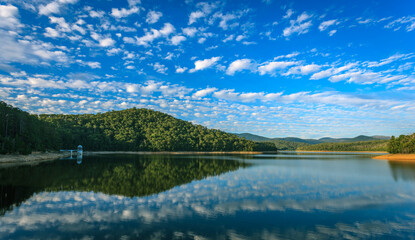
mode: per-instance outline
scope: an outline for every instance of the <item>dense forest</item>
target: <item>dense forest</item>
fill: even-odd
[[[415,153],[415,133],[414,133],[410,135],[401,135],[397,138],[396,139],[393,135],[389,142],[388,147],[388,151],[391,153],[407,153],[405,154],[411,153]]]
[[[35,115],[31,115],[26,112],[0,101],[0,154],[13,153],[29,154],[33,151],[44,151],[48,149],[56,149],[59,147],[54,140],[57,138],[55,130],[51,125],[41,120]]]
[[[325,143],[303,146],[299,147],[298,150],[313,151],[387,151],[388,142],[390,141],[386,140],[376,140],[374,141],[363,141],[359,142],[341,143]]]
[[[299,142],[295,142],[280,140],[272,140],[271,143],[275,144],[275,145],[278,150],[296,150],[300,147],[307,146],[311,144]]]
[[[222,131],[208,128],[175,118],[167,114],[147,109],[138,109],[134,108],[125,110],[94,114],[70,115],[57,114],[47,115],[33,115],[1,102],[0,109],[0,123],[2,123],[0,134],[1,153],[18,153],[27,154],[33,151],[58,150],[62,148],[67,149],[72,149],[79,145],[83,145],[85,150],[137,151],[276,151],[275,145],[270,143],[262,143],[250,141]]]

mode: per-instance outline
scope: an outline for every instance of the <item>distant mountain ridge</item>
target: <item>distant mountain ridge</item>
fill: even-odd
[[[367,141],[384,140],[388,140],[391,138],[388,136],[380,136],[378,135],[374,136],[370,136],[360,135],[356,137],[352,138],[337,138],[325,137],[318,139],[305,139],[293,137],[277,138],[269,138],[253,134],[247,133],[242,133],[238,134],[234,134],[240,137],[242,137],[248,140],[257,141],[275,141],[280,140],[284,141],[300,143],[309,144],[332,143],[347,142],[356,142]]]

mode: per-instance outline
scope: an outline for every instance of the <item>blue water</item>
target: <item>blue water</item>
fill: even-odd
[[[80,166],[73,160],[59,160],[34,166],[24,166],[0,169],[0,184],[2,191],[0,222],[0,239],[138,239],[362,239],[415,239],[415,164],[395,163],[371,159],[372,154],[359,154],[285,153],[276,155],[192,156],[188,155],[166,156],[141,156],[127,155],[85,156]]]

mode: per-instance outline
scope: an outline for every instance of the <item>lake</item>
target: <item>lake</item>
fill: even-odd
[[[0,167],[0,239],[177,239],[395,239],[415,239],[415,164],[395,163],[371,159],[372,154],[318,153],[285,153],[270,155],[106,155],[84,156],[80,164],[75,160],[57,160],[32,166]]]

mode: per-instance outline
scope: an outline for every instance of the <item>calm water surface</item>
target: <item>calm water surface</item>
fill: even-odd
[[[193,156],[189,155],[176,156],[152,155],[143,156],[123,155],[84,156],[82,163],[77,165],[76,160],[59,160],[32,166],[0,168],[0,239],[142,239],[358,239],[415,239],[415,164],[394,163],[369,159],[371,154],[359,154],[283,153],[276,155]]]

